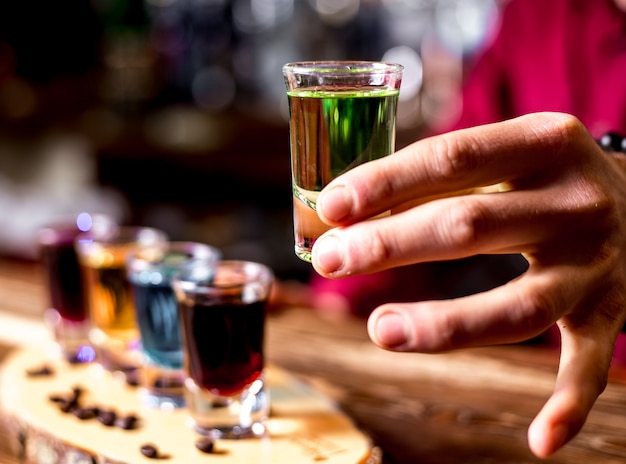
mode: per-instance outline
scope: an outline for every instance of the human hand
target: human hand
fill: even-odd
[[[522,253],[530,267],[521,277],[493,290],[452,300],[386,304],[373,311],[367,324],[371,340],[388,350],[432,353],[468,347],[518,342],[536,336],[556,322],[561,334],[561,356],[554,392],[531,424],[528,435],[530,449],[539,457],[548,457],[578,433],[598,396],[605,388],[615,340],[626,319],[626,166],[623,155],[606,156],[579,121],[566,114],[538,113],[499,123],[420,140],[388,157],[365,164],[342,175],[325,188],[318,198],[318,214],[324,221],[336,227],[317,240],[313,248],[313,267],[323,276],[333,278],[372,272],[411,263],[462,258],[477,254]],[[489,193],[466,193],[492,184],[499,188]],[[391,216],[369,220],[363,220],[392,209]]]

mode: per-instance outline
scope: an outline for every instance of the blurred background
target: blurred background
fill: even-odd
[[[305,280],[311,268],[293,254],[287,103],[281,68],[285,62],[304,60],[351,59],[395,61],[406,66],[398,111],[398,148],[449,122],[459,112],[458,93],[467,61],[489,38],[496,25],[502,0],[65,0],[61,2],[22,0],[0,3],[0,255],[29,260],[38,258],[34,239],[39,226],[58,217],[83,211],[107,213],[124,223],[153,226],[166,230],[172,239],[204,241],[223,249],[225,257],[253,259],[270,265],[281,278]]]

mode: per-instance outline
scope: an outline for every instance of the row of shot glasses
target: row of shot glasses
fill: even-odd
[[[141,402],[145,407],[167,409],[187,407],[193,428],[199,433],[217,438],[234,438],[265,435],[270,403],[265,376],[264,346],[266,306],[273,281],[273,272],[264,264],[248,261],[224,260],[217,248],[204,243],[189,241],[171,241],[165,232],[155,228],[118,225],[107,217],[83,214],[73,219],[44,227],[39,232],[39,243],[43,266],[47,277],[51,308],[46,311],[45,319],[53,331],[57,348],[68,362],[92,362],[113,373],[137,374]]]

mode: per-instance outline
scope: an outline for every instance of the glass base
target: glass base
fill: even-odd
[[[213,394],[197,386],[193,380],[188,378],[185,382],[185,394],[187,405],[194,430],[201,435],[224,439],[233,439],[263,437],[267,432],[267,423],[270,406],[269,394],[266,390],[265,383],[262,378],[258,379],[238,395],[227,397]]]
[[[180,408],[185,406],[184,390],[185,374],[183,369],[174,369],[158,366],[144,361],[145,364],[141,367],[139,381],[142,388],[141,396],[143,404],[149,408],[166,409]]]
[[[59,356],[71,364],[80,363],[89,363],[95,361],[95,351],[88,340],[89,325],[88,321],[75,321],[63,318],[57,310],[50,308],[44,312],[44,322],[48,328],[52,331],[56,348]]]
[[[302,260],[308,263],[312,263],[312,254],[311,249],[307,248],[301,248],[297,246],[294,247],[294,248],[296,256]]]
[[[138,369],[142,366],[142,354],[140,350],[140,344],[138,340],[124,339],[119,339],[111,337],[98,328],[92,328],[89,333],[89,338],[96,352],[96,362],[101,365],[104,369],[113,372],[133,373],[136,377]]]
[[[267,428],[266,421],[256,422],[249,427],[233,426],[230,427],[222,426],[218,428],[212,427],[203,427],[194,422],[193,427],[194,431],[201,435],[217,439],[236,439],[257,438],[261,438],[267,435]]]
[[[140,358],[140,353],[136,350],[131,349],[124,351],[120,351],[101,346],[95,346],[96,357],[95,361],[108,371],[115,372],[132,373],[135,377],[141,365]]]
[[[141,393],[141,401],[144,406],[150,409],[172,410],[185,407],[186,404],[184,396],[172,396],[161,394],[155,394],[147,390],[143,389]]]

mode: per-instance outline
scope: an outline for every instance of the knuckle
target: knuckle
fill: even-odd
[[[469,136],[463,139],[463,146],[460,145],[460,139],[454,137],[449,134],[444,134],[443,136],[435,138],[431,147],[432,153],[433,171],[442,178],[453,180],[460,179],[475,168],[477,163],[475,143]]]
[[[351,250],[349,254],[351,259],[349,267],[353,272],[358,272],[388,262],[392,257],[392,244],[388,243],[388,238],[383,234],[381,230],[373,229],[366,234],[356,231],[355,237],[349,241]]]
[[[530,287],[528,292],[523,295],[523,299],[528,303],[520,305],[521,308],[526,308],[523,315],[525,317],[535,317],[546,314],[546,319],[551,319],[557,308],[567,303],[563,299],[558,296],[558,288],[555,284],[536,282],[534,286]],[[550,276],[547,281],[550,282]]]
[[[556,114],[552,113],[542,123],[535,126],[537,140],[552,142],[555,153],[561,153],[565,155],[571,155],[571,153],[577,151],[577,147],[581,140],[589,137],[588,131],[579,119],[573,115],[561,113]]]
[[[626,234],[623,218],[623,206],[614,193],[601,183],[588,181],[585,186],[573,190],[568,200],[570,209],[575,210],[576,214],[572,220],[576,220],[576,230],[570,237],[570,241],[578,246],[577,255],[590,257],[594,263],[605,262],[610,265],[617,264],[616,260],[620,259],[618,251]]]
[[[424,331],[420,330],[419,336],[417,337],[416,344],[413,348],[421,352],[430,353],[437,353],[444,352],[472,345],[473,335],[466,326],[466,319],[457,316],[453,311],[448,311],[435,302],[423,302],[423,310],[429,314],[428,321],[428,330]]]
[[[554,119],[556,125],[560,133],[563,137],[563,140],[569,140],[578,139],[582,136],[584,136],[587,134],[587,130],[581,121],[576,117],[570,114],[560,114],[559,117]]]
[[[462,347],[471,345],[473,337],[472,333],[459,321],[446,318],[445,323],[446,331],[444,332],[445,336],[443,339],[446,344],[442,347],[447,350],[457,347]]]
[[[519,304],[514,306],[519,310],[511,313],[512,322],[521,328],[525,328],[528,334],[533,334],[546,328],[552,324],[557,318],[558,311],[562,306],[554,292],[541,286],[533,290],[525,293],[519,297]]]
[[[439,222],[440,226],[440,233],[442,237],[447,237],[447,244],[453,244],[458,247],[470,250],[476,246],[489,231],[491,222],[490,216],[485,208],[484,208],[477,202],[459,198],[446,209],[445,214],[445,218]]]
[[[621,259],[616,252],[620,246],[626,232],[622,223],[621,214],[619,208],[615,202],[606,197],[597,198],[592,207],[593,209],[589,215],[590,219],[589,224],[598,230],[603,237],[599,237],[598,242],[598,257],[612,261],[616,259]]]
[[[559,126],[564,140],[569,141],[577,146],[577,141],[581,140],[581,138],[585,138],[589,136],[588,131],[580,120],[576,117],[572,115],[566,114],[561,117]]]

